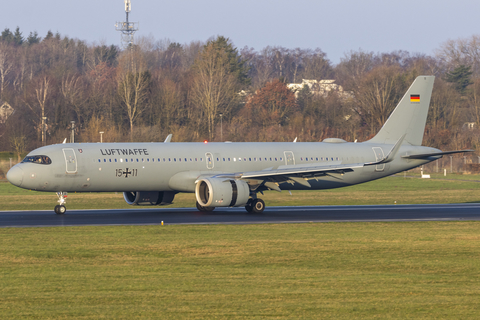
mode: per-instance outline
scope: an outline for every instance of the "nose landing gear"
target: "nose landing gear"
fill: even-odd
[[[57,197],[59,198],[58,203],[59,201],[59,205],[56,205],[54,209],[54,212],[57,214],[63,214],[66,212],[66,208],[65,206],[66,200],[68,193],[66,192],[56,192]]]

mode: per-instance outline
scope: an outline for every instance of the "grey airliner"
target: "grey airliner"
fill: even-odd
[[[54,213],[61,214],[66,212],[66,196],[68,192],[122,192],[127,203],[133,205],[167,205],[172,203],[176,194],[182,192],[195,193],[197,208],[201,211],[210,211],[218,207],[233,207],[244,206],[248,212],[262,213],[265,207],[264,201],[256,196],[268,190],[312,190],[345,187],[377,179],[410,169],[438,159],[447,154],[474,151],[468,150],[442,152],[438,149],[421,146],[434,80],[434,76],[419,76],[410,87],[377,135],[368,141],[357,143],[335,138],[326,139],[322,142],[274,142],[170,143],[171,135],[162,143],[78,143],[50,145],[36,149],[29,153],[23,161],[10,169],[6,175],[9,182],[21,188],[50,192],[56,192],[59,204],[55,206]]]

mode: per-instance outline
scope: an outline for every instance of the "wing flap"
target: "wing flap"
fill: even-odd
[[[286,166],[275,169],[239,173],[235,175],[235,178],[240,179],[248,179],[267,180],[281,182],[291,180],[301,183],[299,179],[303,180],[301,184],[307,185],[308,184],[307,180],[326,175],[342,175],[348,172],[352,172],[356,168],[362,168],[365,164],[350,164],[346,165],[336,164],[338,165],[320,166]]]

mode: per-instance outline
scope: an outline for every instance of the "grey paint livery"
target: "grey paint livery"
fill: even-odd
[[[295,143],[252,142],[244,143],[170,143],[171,135],[162,143],[83,143],[51,145],[33,150],[28,156],[45,155],[51,159],[51,164],[41,164],[26,162],[15,165],[6,176],[12,184],[27,189],[58,192],[60,205],[64,208],[59,213],[65,212],[63,192],[125,192],[126,202],[140,204],[170,204],[176,192],[196,192],[197,206],[200,210],[210,210],[217,206],[246,206],[248,211],[263,212],[263,207],[259,203],[257,210],[251,208],[258,202],[256,193],[271,190],[327,189],[348,186],[373,180],[416,167],[437,159],[446,153],[437,149],[421,146],[434,80],[434,76],[420,76],[414,82],[377,135],[370,140],[362,143],[349,143],[339,139],[327,139],[322,142]],[[470,150],[447,152],[450,153],[465,152]],[[214,197],[213,202],[204,199]]]

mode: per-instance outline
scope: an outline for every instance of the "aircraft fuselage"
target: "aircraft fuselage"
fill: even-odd
[[[43,164],[32,162],[24,162],[17,165],[9,171],[9,181],[20,187],[37,191],[97,192],[154,191],[195,192],[195,182],[198,177],[282,168],[289,166],[328,166],[344,164],[360,164],[378,161],[391,150],[393,145],[362,143],[331,143],[323,142],[301,143],[276,143],[272,142],[258,143],[226,143],[83,143],[51,145],[34,150],[27,156],[48,156],[51,160],[51,164]],[[336,188],[360,183],[380,178],[433,161],[421,159],[409,160],[399,157],[389,163],[358,168],[353,172],[340,177],[326,176],[309,180],[310,187],[297,183],[280,183],[279,188],[283,190],[316,189]],[[427,147],[402,145],[398,155],[433,152],[440,150]]]

